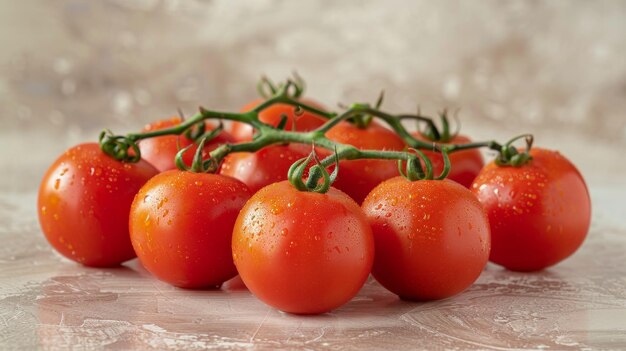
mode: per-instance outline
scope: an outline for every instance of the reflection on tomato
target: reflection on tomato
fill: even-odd
[[[332,188],[325,194],[298,191],[287,180],[269,185],[258,192],[249,200],[241,211],[234,228],[232,246],[235,263],[242,279],[251,292],[264,302],[286,312],[301,314],[317,314],[332,310],[351,300],[361,288],[370,272],[374,253],[374,244],[370,226],[358,205],[348,196],[339,190]]]
[[[368,196],[362,206],[372,228],[376,245],[374,265],[372,271],[373,276],[387,289],[405,299],[416,300],[442,299],[459,293],[472,284],[478,277],[487,263],[490,247],[489,223],[480,203],[468,189],[452,181],[423,180],[411,182],[403,177],[396,177],[380,183]]]
[[[104,154],[97,143],[85,143],[69,149],[54,162],[47,171],[40,185],[38,200],[38,215],[42,230],[50,244],[60,253],[70,259],[88,266],[103,267],[116,265],[135,257],[129,237],[128,226],[128,218],[131,204],[135,195],[146,181],[159,172],[143,159],[137,163],[122,163]]]
[[[489,217],[492,235],[492,248],[490,260],[511,270],[520,271],[536,271],[556,264],[574,253],[583,242],[589,229],[591,217],[591,206],[589,194],[585,183],[580,173],[573,164],[558,152],[533,147],[530,153],[532,160],[520,167],[501,167],[492,162],[485,167],[475,180],[471,188],[483,205]]]
[[[160,174],[151,179],[139,192],[134,200],[130,214],[130,237],[137,255],[144,267],[158,278],[178,287],[189,288],[216,287],[237,274],[232,258],[231,245],[233,226],[240,210],[250,196],[248,188],[238,180],[220,175],[172,170]]]

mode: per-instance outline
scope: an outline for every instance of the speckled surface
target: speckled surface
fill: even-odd
[[[307,317],[285,314],[263,304],[235,282],[229,282],[221,290],[193,291],[174,288],[152,278],[135,260],[117,269],[89,269],[73,263],[57,255],[46,242],[35,219],[34,193],[0,194],[0,349],[166,349],[294,349],[468,349],[597,349],[616,350],[626,348],[626,228],[622,221],[626,214],[621,201],[626,191],[599,187],[591,190],[594,203],[594,220],[588,239],[579,252],[556,267],[534,274],[513,273],[490,264],[476,283],[461,295],[445,300],[426,303],[404,302],[385,290],[373,281],[369,281],[356,298],[336,311],[320,316]]]

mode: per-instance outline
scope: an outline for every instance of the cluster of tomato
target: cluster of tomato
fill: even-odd
[[[258,151],[228,154],[216,174],[177,170],[173,158],[182,146],[193,149],[182,156],[188,163],[198,145],[184,136],[165,135],[139,141],[141,160],[135,163],[117,161],[104,153],[96,143],[81,144],[66,151],[46,172],[39,191],[38,208],[42,230],[53,247],[63,255],[87,266],[103,267],[116,265],[138,256],[145,268],[161,280],[182,288],[215,287],[239,274],[249,290],[266,303],[286,312],[309,314],[327,312],[345,303],[357,294],[370,273],[387,289],[405,299],[422,300],[446,298],[462,291],[476,280],[489,260],[512,270],[531,271],[554,265],[574,252],[583,242],[590,224],[590,201],[586,185],[576,168],[557,152],[534,148],[530,152],[531,160],[518,167],[484,164],[480,152],[475,149],[450,153],[451,171],[447,180],[410,181],[399,175],[396,161],[367,159],[340,161],[338,177],[326,194],[298,190],[286,180],[290,165],[309,154],[310,146],[295,144],[267,146]],[[344,120],[325,133],[329,140],[367,150],[405,150],[406,144],[397,134],[374,121],[363,127]],[[327,121],[312,112],[295,113],[292,105],[275,103],[259,113],[260,121],[276,126],[287,116],[285,127],[309,132]],[[229,132],[222,131],[204,146],[205,155],[219,145],[252,140],[254,130],[247,124],[234,122]],[[180,125],[181,119],[175,118],[147,125],[145,132]],[[439,152],[424,151],[434,163],[435,171],[441,171],[444,162]],[[435,142],[451,144],[470,141],[459,135]],[[251,110],[262,101],[255,101],[242,110]],[[319,104],[302,99],[303,103],[323,109]]]

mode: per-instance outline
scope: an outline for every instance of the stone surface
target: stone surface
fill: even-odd
[[[626,215],[622,199],[626,194],[626,189],[598,188],[592,190],[594,209],[593,225],[586,242],[576,254],[559,265],[543,272],[528,274],[510,272],[490,264],[476,283],[461,295],[441,301],[419,303],[402,301],[371,279],[352,301],[335,311],[319,316],[296,316],[283,313],[265,305],[234,281],[227,282],[221,290],[193,291],[174,288],[151,277],[136,260],[116,269],[93,269],[83,267],[58,256],[45,241],[35,217],[34,193],[0,194],[0,349],[157,349],[176,348],[189,350],[202,349],[365,349],[519,349],[523,348],[566,350],[592,349],[615,350],[626,348],[626,228],[623,221]]]

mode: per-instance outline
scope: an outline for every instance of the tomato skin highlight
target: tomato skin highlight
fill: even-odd
[[[481,205],[469,190],[455,182],[447,180],[439,181],[431,180],[409,181],[402,177],[395,177],[379,184],[368,196],[362,206],[372,228],[375,240],[376,252],[372,274],[377,281],[386,288],[403,299],[414,300],[430,300],[446,298],[458,294],[472,284],[479,276],[488,261],[490,246],[489,223]]]
[[[70,148],[55,161],[46,172],[40,186],[38,196],[38,215],[41,228],[49,243],[63,256],[87,266],[98,267],[115,266],[135,257],[129,237],[128,228],[128,216],[133,198],[145,182],[159,172],[143,159],[137,163],[123,163],[115,160],[102,152],[97,143],[85,143]]]
[[[130,216],[130,238],[137,255],[144,267],[159,279],[180,288],[202,288],[219,286],[224,282],[237,274],[231,255],[232,230],[238,213],[250,196],[248,188],[238,180],[219,175],[172,170],[161,173],[153,178],[139,191],[132,205]]]
[[[146,160],[161,172],[177,168],[175,164],[175,157],[179,150],[195,143],[190,139],[183,135],[165,135],[146,139],[139,141],[138,145],[141,152],[142,159]],[[203,152],[205,159],[209,152],[213,150],[222,144],[235,142],[234,138],[227,131],[223,131],[205,144]],[[179,125],[182,121],[180,117],[175,117],[165,120],[160,120],[146,125],[141,132],[147,132],[169,128]],[[188,151],[183,154],[183,160],[187,165],[191,165],[197,146],[193,145]],[[216,127],[206,123],[206,131],[212,130]]]
[[[262,188],[273,183],[279,182],[287,179],[289,169],[293,163],[302,158],[306,158],[311,151],[311,147],[307,145],[297,144],[292,144],[288,145],[272,145],[265,147],[254,153],[242,152],[229,154],[224,160],[220,169],[220,174],[230,176],[240,180],[248,186],[252,193],[255,193]]]
[[[359,206],[348,196],[333,187],[325,194],[297,191],[287,180],[269,185],[258,192],[247,202],[237,219],[233,234],[233,256],[241,278],[250,291],[265,303],[286,312],[298,314],[316,314],[328,312],[351,300],[358,292],[368,277],[373,262],[374,244],[371,229]]]
[[[383,181],[399,175],[397,161],[392,160],[363,159],[359,160],[341,160],[338,176],[333,186],[351,196],[360,205],[371,190]],[[326,133],[328,139],[341,143],[350,144],[359,149],[402,151],[406,146],[403,140],[394,132],[373,121],[367,128],[361,129],[348,122],[341,122]]]
[[[533,147],[530,152],[533,158],[530,162],[520,167],[499,167],[492,162],[486,166],[473,183],[472,189],[487,211],[491,225],[492,241],[491,261],[513,271],[537,271],[556,264],[573,254],[583,242],[589,230],[591,218],[591,203],[587,187],[580,173],[573,164],[558,152]]]
[[[449,156],[451,167],[447,179],[453,180],[467,188],[471,187],[472,183],[484,166],[484,161],[479,149],[469,149],[451,153]],[[430,159],[433,165],[433,171],[435,176],[440,175],[443,170],[444,163],[441,153],[428,150],[420,150]],[[457,135],[445,143],[447,144],[464,144],[472,142],[469,137],[462,135]],[[418,132],[412,134],[416,139],[429,142],[429,140],[425,138]]]
[[[279,103],[268,107],[259,113],[258,117],[260,121],[275,127],[280,123],[282,114],[287,115],[287,121],[285,125],[285,130],[292,130],[293,122],[295,117],[296,131],[304,132],[316,129],[328,121],[323,117],[311,112],[304,110],[300,116],[295,116],[295,106]],[[237,142],[251,141],[253,137],[254,128],[248,124],[234,121],[231,126],[230,133]],[[240,112],[246,112],[250,111],[265,101],[262,99],[257,99],[244,106]],[[299,100],[304,104],[314,107],[322,111],[326,111],[326,108],[314,101],[309,99],[304,98]]]

